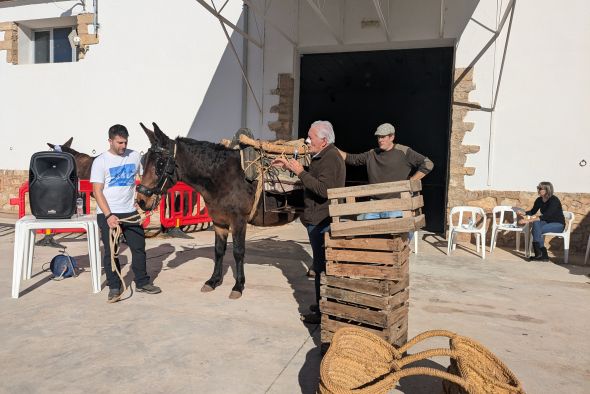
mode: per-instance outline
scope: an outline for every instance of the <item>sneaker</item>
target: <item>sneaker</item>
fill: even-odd
[[[314,313],[319,313],[320,311],[319,306],[318,304],[314,304],[309,306],[309,310]]]
[[[316,325],[321,323],[321,315],[317,313],[311,313],[309,314],[301,315],[300,318],[303,323],[308,324],[316,324]]]
[[[110,288],[109,290],[107,302],[110,303],[114,303],[120,300],[121,293],[121,289],[119,288]]]
[[[144,292],[150,294],[156,294],[161,293],[161,289],[158,287],[148,283],[142,286],[136,286],[136,291],[139,292]]]

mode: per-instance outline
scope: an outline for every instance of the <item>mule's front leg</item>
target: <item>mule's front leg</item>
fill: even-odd
[[[236,299],[241,297],[245,283],[244,262],[245,248],[246,226],[246,222],[244,219],[232,227],[233,253],[236,266],[236,283],[233,288],[229,298],[232,299]]]
[[[220,225],[214,223],[215,239],[215,264],[213,273],[210,279],[206,281],[201,290],[203,292],[208,292],[213,290],[222,283],[223,279],[222,272],[222,265],[227,245],[228,230],[229,230],[228,226]]]

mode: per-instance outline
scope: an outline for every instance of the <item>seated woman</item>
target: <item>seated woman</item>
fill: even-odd
[[[525,212],[519,211],[517,215],[522,216],[526,215],[526,218],[519,219],[519,224],[532,223],[532,231],[534,256],[531,256],[530,260],[549,261],[548,257],[547,250],[544,246],[544,239],[543,234],[553,232],[562,232],[565,227],[565,220],[560,200],[552,193],[554,192],[553,185],[549,182],[540,182],[537,188],[539,197],[535,201],[532,209]],[[540,210],[541,214],[537,216],[535,214]]]

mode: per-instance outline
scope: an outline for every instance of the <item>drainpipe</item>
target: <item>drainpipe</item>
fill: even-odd
[[[98,36],[99,23],[98,22],[98,0],[93,0],[94,12],[93,23],[95,32],[95,36]]]
[[[248,97],[248,89],[247,85],[245,78],[248,77],[248,48],[249,44],[247,39],[243,36],[242,52],[242,62],[245,76],[242,80],[242,97],[241,120],[241,127],[243,128],[247,127],[247,113],[248,107],[247,103]],[[243,31],[247,34],[249,34],[249,8],[247,4],[243,3]]]

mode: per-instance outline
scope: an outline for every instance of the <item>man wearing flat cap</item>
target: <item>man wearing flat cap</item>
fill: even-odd
[[[387,122],[377,127],[375,133],[379,147],[363,153],[355,154],[339,151],[346,164],[354,166],[366,165],[369,184],[388,182],[401,181],[410,179],[415,180],[421,179],[433,169],[434,165],[430,159],[406,146],[394,143],[395,135],[395,127]],[[394,217],[401,217],[401,212],[397,211],[389,211],[391,212],[371,213],[367,214],[361,219],[370,219]],[[390,195],[386,194],[374,196],[375,199],[383,199],[397,197],[395,194]]]

